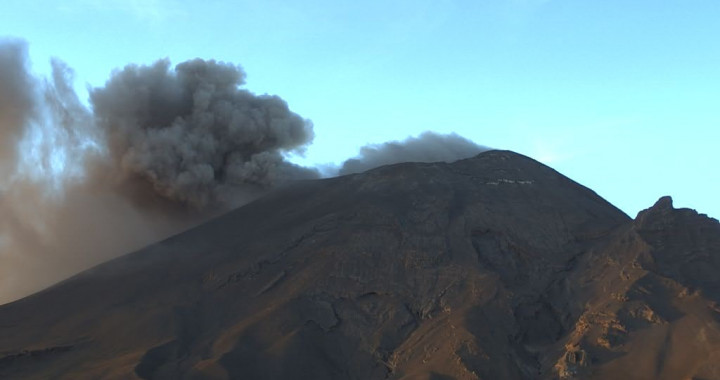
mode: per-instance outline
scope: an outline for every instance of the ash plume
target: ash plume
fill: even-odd
[[[251,200],[277,186],[293,180],[320,177],[318,169],[295,165],[284,158],[289,153],[302,153],[314,137],[312,123],[291,111],[285,101],[274,95],[256,95],[244,89],[245,74],[239,66],[216,61],[196,59],[172,66],[166,58],[149,65],[129,65],[112,73],[105,86],[89,89],[90,108],[80,101],[73,87],[74,72],[60,60],[51,60],[52,74],[47,78],[31,73],[25,41],[0,39],[0,304],[31,294],[88,267],[136,249],[190,227]],[[385,164],[409,161],[451,161],[473,155],[485,149],[459,136],[426,133],[416,138],[363,147],[358,157],[346,161],[338,170],[340,175],[362,171]]]
[[[253,94],[240,88],[246,76],[239,67],[214,61],[192,60],[172,67],[167,59],[148,66],[130,65],[113,73],[105,86],[89,90],[91,108],[84,106],[73,91],[73,71],[59,60],[52,60],[52,76],[44,78],[31,74],[27,60],[27,45],[21,40],[0,40],[0,235],[0,304],[29,294],[90,266],[140,247],[191,226],[258,196],[269,189],[290,180],[317,177],[317,170],[294,165],[284,159],[284,154],[301,151],[313,138],[312,124],[291,111],[283,100],[275,96]]]
[[[403,141],[392,141],[377,145],[373,144],[362,147],[358,156],[345,161],[337,172],[342,175],[362,172],[379,166],[404,162],[450,162],[476,155],[490,149],[479,145],[454,133],[443,135],[427,131],[416,137],[410,137]]]
[[[238,87],[244,84],[245,74],[239,67],[225,63],[197,59],[176,65],[172,70],[168,60],[161,60],[150,66],[128,66],[113,75],[105,87],[92,90],[90,95],[99,129],[105,133],[113,179],[130,197],[142,202],[148,193],[172,202],[200,209],[210,206],[235,205],[260,192],[288,180],[319,177],[317,171],[292,164],[283,158],[283,153],[300,150],[312,141],[313,135],[311,123],[290,111],[287,104],[277,96],[257,96]]]

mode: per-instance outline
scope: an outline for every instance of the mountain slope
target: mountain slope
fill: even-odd
[[[457,163],[398,164],[355,175],[301,183],[279,191],[185,233],[91,269],[35,295],[0,307],[0,378],[217,378],[346,378],[365,379],[406,378],[612,378],[622,372],[639,378],[673,378],[677,375],[719,378],[717,365],[718,329],[717,284],[719,223],[689,210],[675,210],[665,198],[634,221],[592,192],[543,165],[510,151],[491,151]],[[638,359],[652,363],[640,367]]]
[[[634,223],[626,227],[606,246],[591,254],[586,260],[587,269],[576,272],[575,276],[584,275],[584,279],[570,276],[569,281],[576,284],[591,284],[593,295],[581,297],[588,303],[569,334],[557,344],[563,346],[565,353],[555,365],[555,369],[569,377],[608,379],[614,378],[637,379],[720,379],[720,308],[718,304],[720,277],[720,224],[715,220],[687,209],[673,209],[671,198],[663,197],[651,208],[640,213]]]

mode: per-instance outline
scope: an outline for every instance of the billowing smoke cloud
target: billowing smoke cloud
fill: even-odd
[[[178,64],[173,71],[166,59],[149,66],[129,66],[114,74],[106,86],[92,91],[91,99],[99,126],[106,134],[111,163],[117,166],[111,176],[134,198],[143,198],[151,191],[167,200],[200,209],[209,206],[236,204],[261,191],[288,180],[318,177],[317,171],[297,166],[284,160],[282,153],[301,149],[313,139],[313,132],[310,122],[291,112],[285,102],[277,96],[257,96],[238,87],[244,83],[245,74],[238,66],[198,59]]]
[[[86,107],[73,91],[73,71],[60,61],[52,60],[52,75],[46,79],[30,74],[25,42],[0,39],[0,304],[28,295],[88,267],[180,231],[255,198],[274,187],[293,180],[319,177],[317,169],[301,167],[285,160],[285,154],[302,152],[313,139],[312,123],[292,112],[280,97],[254,94],[241,88],[246,78],[240,67],[215,61],[193,60],[173,66],[165,59],[148,66],[130,65],[113,73],[104,87],[90,89],[90,108]],[[337,171],[343,175],[402,161],[450,161],[471,156],[485,149],[459,136],[424,133],[421,137],[362,148],[359,156],[344,163]]]
[[[283,100],[274,96],[257,96],[241,88],[245,75],[239,67],[213,61],[194,60],[172,67],[166,59],[149,66],[131,65],[113,73],[106,86],[90,90],[91,110],[79,101],[72,87],[73,72],[60,61],[52,61],[52,75],[46,80],[30,74],[25,42],[17,41],[0,41],[0,190],[0,304],[30,293],[60,280],[80,270],[172,234],[258,196],[267,190],[290,180],[317,177],[317,170],[297,166],[285,160],[283,154],[301,151],[313,138],[312,124],[291,111]]]
[[[425,132],[418,137],[410,137],[401,142],[394,141],[376,145],[368,145],[362,148],[358,157],[349,159],[343,163],[339,170],[340,175],[362,172],[379,166],[404,162],[450,162],[465,158],[471,157],[489,149],[475,143],[456,134],[441,135],[433,132]]]

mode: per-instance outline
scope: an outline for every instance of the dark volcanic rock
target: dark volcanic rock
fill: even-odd
[[[275,193],[188,232],[91,269],[35,295],[0,307],[0,378],[283,379],[377,379],[692,378],[720,378],[717,354],[720,350],[718,293],[719,227],[717,221],[688,210],[674,210],[668,197],[639,215],[635,222],[591,191],[529,158],[508,151],[491,151],[457,163],[397,164],[346,177],[304,182]]]

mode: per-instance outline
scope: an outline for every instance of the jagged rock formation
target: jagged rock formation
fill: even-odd
[[[573,379],[720,379],[720,223],[688,209],[675,210],[667,197],[632,220],[588,189],[524,156],[505,151],[491,151],[457,163],[398,164],[355,175],[302,183],[279,191],[188,232],[91,269],[42,292],[0,308],[0,378],[281,379]]]

